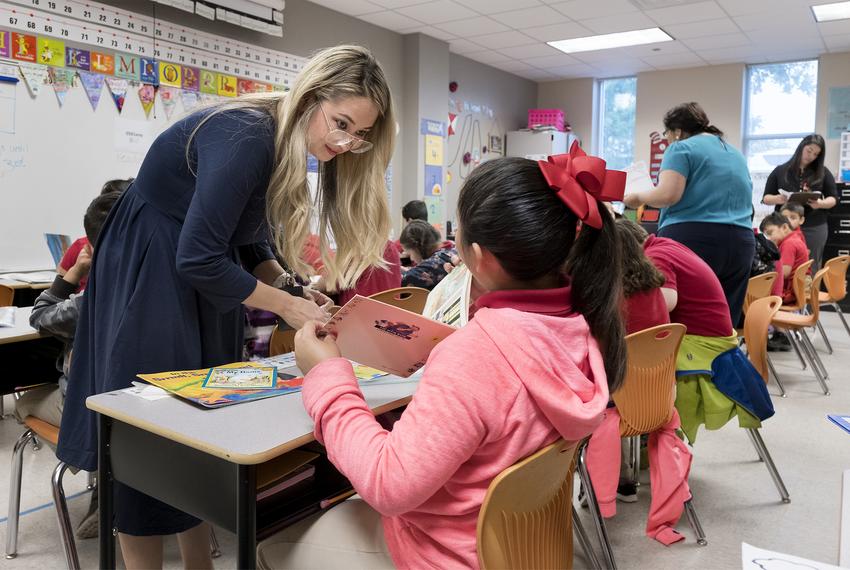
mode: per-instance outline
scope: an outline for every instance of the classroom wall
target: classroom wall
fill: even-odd
[[[584,149],[589,152],[593,149],[595,135],[594,128],[594,109],[596,104],[595,91],[595,78],[583,78],[541,83],[538,88],[537,108],[558,108],[564,110],[567,122],[569,122],[575,135],[579,138]]]
[[[489,135],[503,136],[506,132],[527,127],[527,110],[536,107],[539,86],[534,82],[474,61],[456,54],[449,54],[449,78],[439,87],[439,99],[444,102],[442,121],[446,121],[449,96],[456,101],[465,101],[473,105],[486,106],[493,111],[492,119],[487,113],[461,112],[458,118],[459,127],[466,116],[470,116],[470,126],[477,121],[481,137],[480,146],[489,146]],[[461,158],[464,152],[472,152],[474,146],[479,145],[477,136],[461,138],[461,132],[447,138],[444,150],[446,173],[451,173],[451,181],[444,184],[446,218],[455,221],[458,193],[470,169],[463,166]],[[455,93],[450,93],[448,87],[449,81],[456,81],[459,87]],[[490,152],[481,155],[481,161],[501,156]]]
[[[843,87],[850,86],[850,53],[823,54],[819,59],[817,111],[816,118],[816,132],[825,136],[827,132],[827,124],[829,87]],[[839,139],[826,139],[826,146],[825,165],[838,177]]]

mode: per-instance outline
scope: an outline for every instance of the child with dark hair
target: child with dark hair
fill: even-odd
[[[400,237],[400,241],[405,253],[415,265],[411,268],[406,270],[402,277],[402,286],[413,286],[432,290],[447,274],[445,264],[451,262],[452,256],[457,254],[456,249],[443,249],[439,232],[427,222],[419,220],[413,220],[404,228]]]
[[[76,263],[77,257],[82,249],[89,245],[95,245],[85,236],[74,241],[65,253],[59,263],[56,270],[59,276],[64,276],[72,267]],[[101,189],[101,195],[115,193],[119,197],[132,183],[134,178],[116,179],[107,181]],[[87,275],[80,280],[77,292],[82,292],[85,288],[87,281]]]
[[[423,200],[413,200],[405,204],[405,205],[402,209],[402,214],[405,224],[409,224],[412,220],[422,220],[426,222],[428,221],[428,213],[427,206]]]
[[[647,235],[646,231],[638,225],[621,218],[614,223],[622,246],[624,310],[626,333],[630,334],[670,322],[667,306],[661,288],[666,281],[664,276],[646,256],[643,250],[643,243]]]
[[[796,304],[797,300],[793,288],[794,275],[798,267],[808,261],[809,253],[803,242],[799,239],[793,236],[793,231],[787,218],[781,214],[774,212],[764,218],[760,225],[760,230],[779,248],[780,258],[776,263],[776,270],[778,277],[774,283],[773,294],[781,296],[784,304]]]
[[[799,239],[806,248],[808,250],[805,234],[802,231],[801,227],[805,222],[805,208],[802,204],[795,202],[788,202],[780,207],[779,213],[786,218],[792,231],[791,236]]]
[[[361,497],[350,500],[318,517],[293,526],[258,546],[259,567],[351,567],[353,551],[363,545],[357,559],[363,567],[421,567],[424,561],[436,568],[477,567],[476,521],[489,484],[502,470],[557,440],[577,441],[589,435],[600,422],[610,395],[622,382],[625,365],[625,346],[619,308],[621,289],[620,250],[612,219],[600,200],[620,199],[626,181],[622,173],[605,170],[603,160],[587,156],[580,171],[554,156],[555,162],[536,162],[521,158],[500,158],[484,163],[469,175],[459,195],[459,251],[475,280],[489,292],[478,298],[474,318],[432,351],[413,400],[390,432],[380,426],[363,398],[349,361],[341,358],[333,336],[321,336],[322,324],[310,322],[296,335],[296,360],[305,374],[303,403],[315,422],[317,438],[326,446],[329,458],[351,482]],[[338,556],[332,561],[325,554],[330,543]],[[309,544],[300,540],[309,525]],[[583,180],[595,193],[587,192],[578,180]]]
[[[50,288],[39,295],[34,304],[30,317],[30,326],[61,340],[64,344],[62,359],[57,365],[62,374],[57,384],[43,386],[23,392],[17,401],[15,413],[21,422],[29,415],[56,426],[60,426],[68,383],[68,375],[74,338],[84,294],[76,292],[80,284],[89,273],[93,249],[92,245],[85,245],[80,251],[74,263],[63,276],[57,276]],[[103,224],[111,209],[120,197],[120,193],[114,192],[101,195],[94,199],[88,207],[83,220],[88,243],[95,244]],[[77,533],[78,538],[89,538],[97,535],[97,501],[93,497],[92,506],[78,528]]]

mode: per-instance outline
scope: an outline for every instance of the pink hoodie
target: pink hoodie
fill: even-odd
[[[511,308],[481,308],[470,323],[433,350],[415,396],[390,433],[381,427],[365,403],[349,362],[341,358],[329,360],[314,368],[306,377],[303,392],[304,405],[316,423],[316,438],[326,445],[330,460],[345,474],[365,501],[383,515],[386,542],[397,568],[477,568],[476,527],[478,513],[489,484],[502,470],[558,439],[578,440],[590,434],[600,423],[609,396],[601,354],[584,318],[578,314],[562,317],[518,311]],[[547,290],[546,296],[559,291],[569,293],[568,289]]]

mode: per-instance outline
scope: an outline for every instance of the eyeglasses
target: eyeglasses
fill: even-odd
[[[325,136],[324,141],[330,146],[343,147],[348,145],[350,152],[356,154],[365,153],[373,148],[373,143],[354,136],[338,128],[334,128],[328,118],[321,104],[319,106],[326,121],[329,131]]]

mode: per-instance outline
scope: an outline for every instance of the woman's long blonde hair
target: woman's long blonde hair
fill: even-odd
[[[275,162],[267,193],[267,216],[275,246],[286,264],[302,276],[310,274],[311,268],[302,259],[301,255],[315,207],[319,207],[320,250],[326,273],[326,283],[333,289],[352,288],[362,272],[371,266],[385,267],[383,256],[390,228],[385,175],[394,148],[396,127],[390,91],[382,68],[368,49],[359,46],[345,45],[321,50],[306,64],[289,92],[252,94],[220,105],[200,122],[196,130],[215,113],[230,109],[263,109],[276,120],[275,137]],[[307,181],[308,127],[312,115],[322,101],[349,97],[367,97],[378,108],[378,117],[368,136],[374,148],[363,154],[343,153],[319,165],[318,204],[312,203]],[[331,256],[330,237],[336,242],[336,254]]]

